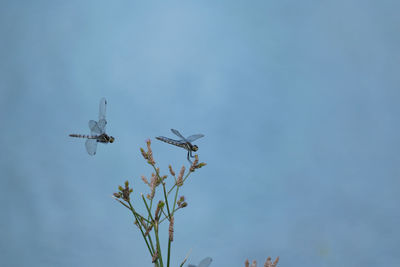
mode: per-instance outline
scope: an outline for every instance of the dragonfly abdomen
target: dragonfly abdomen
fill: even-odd
[[[187,147],[186,143],[185,143],[175,140],[165,137],[161,136],[155,138],[157,139],[164,142],[177,146],[187,149]]]
[[[93,139],[97,139],[99,137],[97,136],[86,135],[76,134],[71,134],[68,136],[72,137],[81,138]]]

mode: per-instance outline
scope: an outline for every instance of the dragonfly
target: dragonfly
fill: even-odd
[[[82,138],[86,138],[85,146],[88,154],[92,156],[96,154],[97,147],[97,143],[105,143],[105,144],[114,142],[115,138],[106,134],[105,130],[107,122],[105,117],[106,113],[106,108],[107,102],[105,98],[101,98],[99,106],[99,121],[89,120],[88,124],[91,132],[90,135],[72,134],[68,135],[71,137]]]
[[[206,258],[204,258],[197,266],[198,267],[206,267],[210,266],[211,262],[212,262],[212,258],[208,257]],[[197,267],[195,266],[197,265],[193,265],[189,264],[188,267]]]
[[[182,136],[178,130],[172,129],[171,128],[172,133],[173,133],[180,138],[180,140],[176,140],[161,136],[156,137],[156,139],[176,146],[181,147],[188,151],[187,157],[188,161],[192,163],[192,162],[189,157],[194,158],[191,152],[195,152],[198,150],[198,146],[192,144],[191,142],[192,142],[204,136],[203,134],[195,134],[190,136],[186,138]]]

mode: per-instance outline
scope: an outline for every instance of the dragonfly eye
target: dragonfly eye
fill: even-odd
[[[197,145],[193,145],[192,148],[192,150],[196,152],[198,150],[198,146]]]
[[[113,138],[115,137],[110,136],[110,138],[109,142],[112,143],[113,143],[115,139]]]

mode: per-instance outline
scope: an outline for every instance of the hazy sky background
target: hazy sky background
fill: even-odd
[[[400,1],[337,0],[333,1],[98,1],[2,1],[0,5],[0,63],[1,175],[0,266],[151,266],[150,257],[128,211],[110,197],[127,178],[135,188],[134,203],[140,207],[139,194],[149,192],[139,176],[151,174],[151,169],[141,157],[139,149],[148,137],[152,138],[155,159],[165,174],[170,163],[177,172],[183,164],[187,165],[185,151],[153,139],[159,135],[173,137],[170,128],[176,128],[186,135],[202,133],[206,136],[196,141],[200,160],[209,163],[206,167],[194,173],[181,190],[190,205],[176,215],[171,266],[178,266],[191,248],[190,263],[197,263],[206,256],[214,258],[211,267],[242,266],[246,258],[264,262],[267,256],[281,256],[279,266],[400,266],[399,174],[400,170],[399,113]],[[99,99],[104,96],[108,99],[107,131],[117,139],[113,144],[99,145],[97,155],[91,157],[86,153],[83,140],[67,137],[71,133],[89,134],[88,120],[97,119]]]

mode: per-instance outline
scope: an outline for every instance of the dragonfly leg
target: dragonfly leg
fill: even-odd
[[[192,163],[192,162],[189,157],[190,153],[190,151],[188,151],[187,158],[190,163]]]

